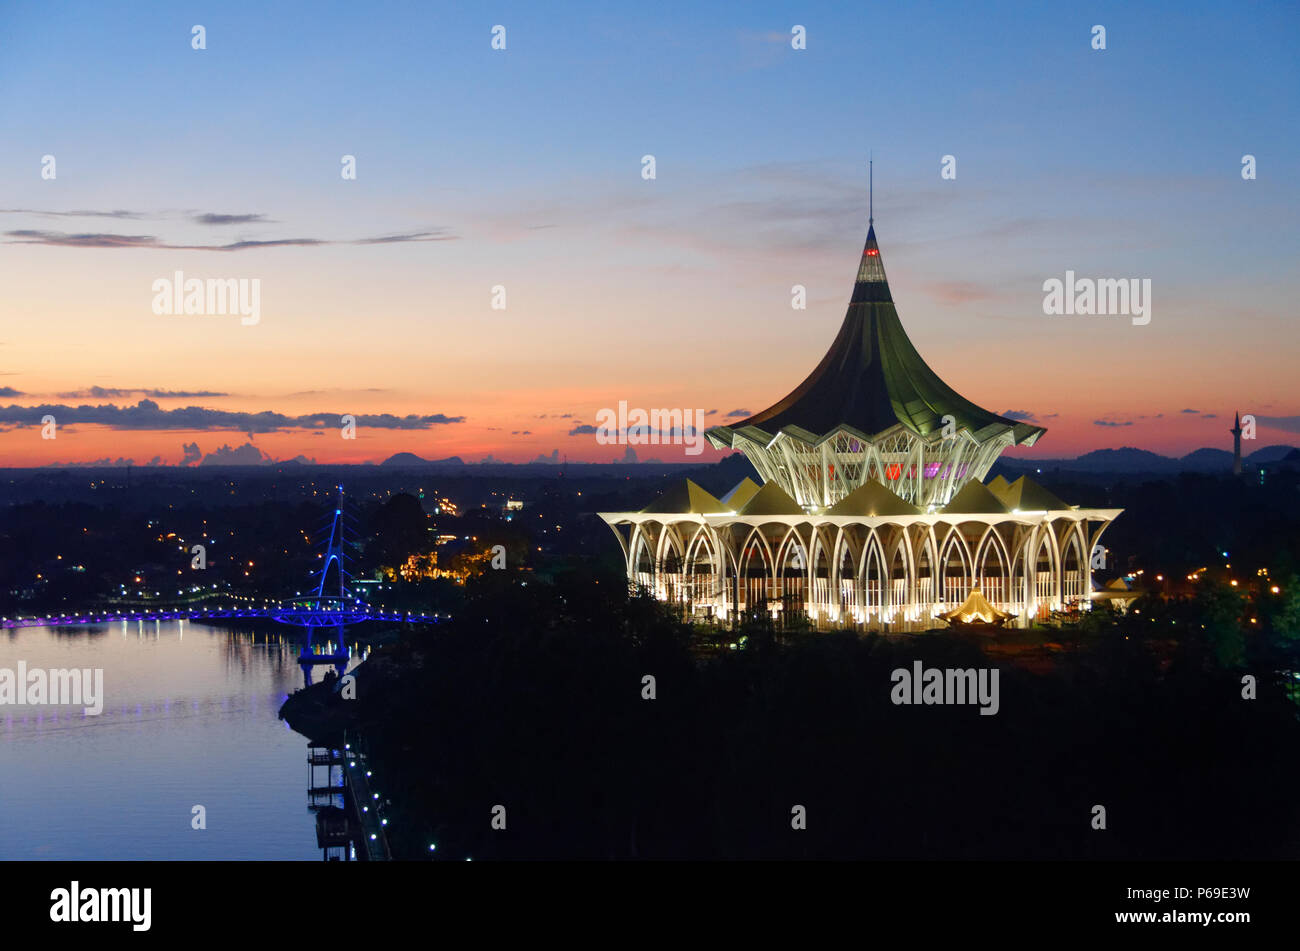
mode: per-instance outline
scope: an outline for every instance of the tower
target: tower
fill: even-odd
[[[1241,440],[1242,428],[1240,422],[1239,410],[1235,415],[1234,427],[1230,431],[1234,437],[1234,453],[1233,472],[1234,476],[1240,476],[1242,471],[1241,448]]]

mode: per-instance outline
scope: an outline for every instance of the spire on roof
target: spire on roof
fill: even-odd
[[[874,231],[874,226],[870,224],[850,303],[891,302],[892,298]]]
[[[869,228],[850,303],[881,302],[890,302],[892,299],[874,231],[874,202],[873,163],[869,158]]]

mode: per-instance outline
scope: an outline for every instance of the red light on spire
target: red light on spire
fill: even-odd
[[[872,248],[864,250],[864,256],[878,256],[879,252],[878,249]]]

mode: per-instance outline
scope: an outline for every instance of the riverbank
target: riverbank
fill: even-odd
[[[1300,777],[1298,711],[1274,678],[1259,672],[1256,698],[1242,701],[1242,671],[1281,669],[1260,653],[1250,669],[1225,662],[1198,615],[1100,617],[1060,634],[1048,665],[999,654],[997,640],[942,632],[899,639],[834,631],[787,638],[758,624],[735,632],[738,647],[702,661],[692,646],[693,631],[657,601],[623,596],[624,586],[589,577],[523,585],[501,574],[472,586],[463,612],[431,638],[399,644],[382,689],[359,692],[358,715],[393,815],[394,858],[575,859],[702,858],[965,859],[1276,859],[1300,857],[1300,809],[1286,792]],[[898,703],[895,675],[919,663],[924,670],[985,671],[998,690],[997,703]],[[1124,821],[1116,835],[1097,835],[1087,810],[1098,802]],[[1178,641],[1178,651],[1152,650],[1152,639]],[[1224,818],[1210,829],[1202,819],[1209,812]]]

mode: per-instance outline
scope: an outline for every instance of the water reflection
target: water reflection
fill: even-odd
[[[307,741],[276,718],[285,697],[306,682],[296,639],[255,626],[218,628],[192,622],[151,620],[80,626],[12,629],[0,641],[0,667],[15,669],[21,659],[30,668],[103,668],[105,702],[100,716],[87,716],[80,706],[0,706],[0,858],[109,859],[317,858],[313,818],[303,798],[303,762]],[[207,829],[191,829],[192,806],[205,806]],[[354,647],[347,668],[362,659]]]

